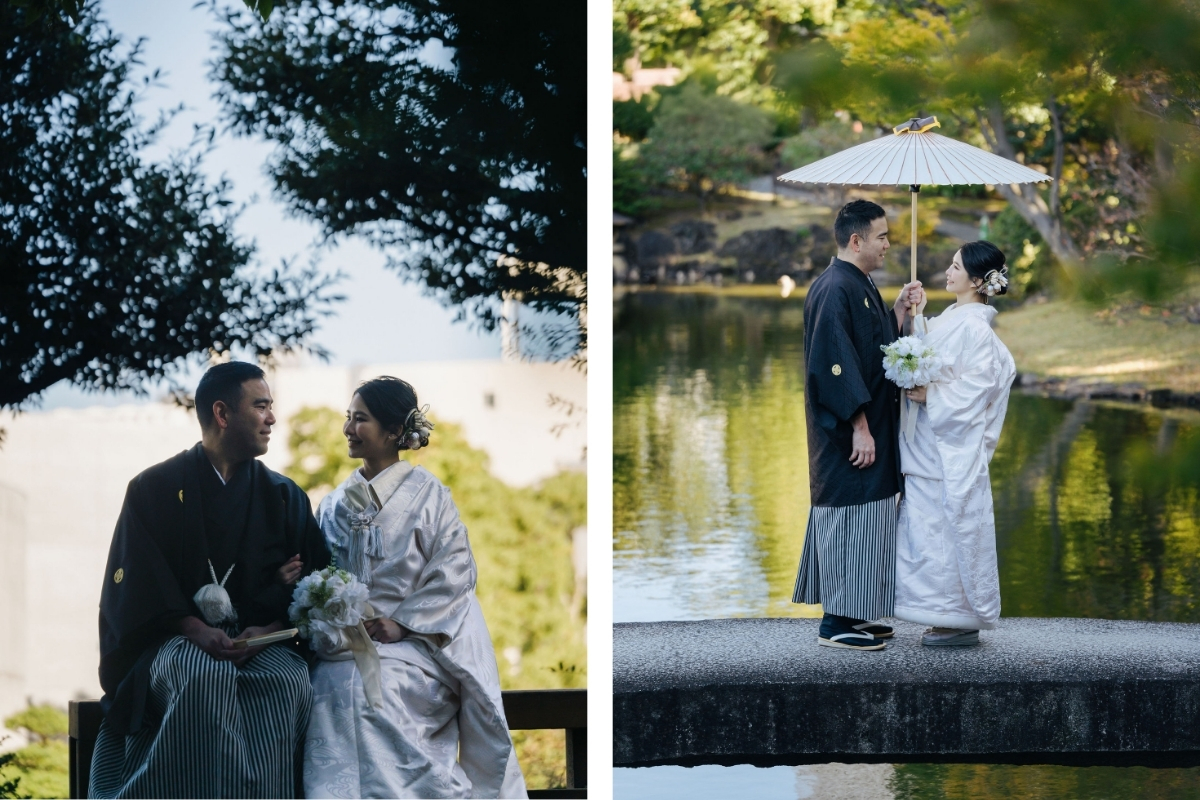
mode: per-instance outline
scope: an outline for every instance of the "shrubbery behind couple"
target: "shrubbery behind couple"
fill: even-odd
[[[935,319],[923,317],[926,295],[919,281],[904,285],[892,309],[886,307],[869,274],[882,266],[889,246],[886,213],[875,203],[858,199],[840,209],[833,227],[839,254],[809,288],[804,309],[805,392],[811,508],[792,602],[824,605],[818,644],[854,650],[882,650],[894,631],[877,619],[891,616],[932,626],[921,639],[927,645],[966,645],[978,643],[978,630],[994,628],[1000,609],[994,518],[988,466],[997,444],[1015,371],[1013,358],[990,327],[996,312],[987,299],[1007,290],[1005,255],[988,241],[966,243],[946,270],[946,287],[958,301]],[[882,348],[896,340],[910,317],[914,331],[944,362],[931,384],[905,392],[917,413],[911,437],[900,433],[900,389],[885,377]]]
[[[274,420],[271,394],[263,372],[252,364],[232,362],[209,368],[195,392],[203,439],[195,447],[143,472],[131,481],[111,545],[101,602],[101,680],[105,715],[94,753],[89,789],[91,797],[294,797],[301,767],[303,791],[309,797],[524,797],[526,793],[505,720],[493,647],[474,592],[477,573],[465,529],[447,488],[430,473],[399,458],[399,450],[427,445],[430,431],[411,385],[387,376],[365,383],[352,395],[344,428],[350,455],[364,464],[322,501],[315,519],[306,495],[296,484],[255,460],[266,452]],[[295,641],[238,649],[232,640],[286,629],[294,584],[303,574],[329,566],[331,555],[369,588],[369,602],[382,616],[366,624],[379,656],[383,704],[371,707],[355,662],[325,653],[314,664],[311,650]],[[193,598],[210,583],[223,583],[235,615],[209,623]],[[367,509],[347,496],[370,499]]]

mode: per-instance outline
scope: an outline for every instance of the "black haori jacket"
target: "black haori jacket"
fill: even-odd
[[[108,724],[119,735],[139,730],[149,684],[149,668],[161,644],[175,635],[174,625],[184,616],[203,617],[192,599],[200,587],[211,582],[200,481],[201,471],[214,469],[200,444],[142,472],[130,482],[110,548],[100,603],[100,682],[105,694],[102,702]],[[300,553],[306,572],[328,566],[330,556],[306,494],[292,481],[254,460],[251,464],[249,502],[235,567],[226,586],[242,628],[286,620],[293,587],[277,583],[276,571],[292,554]]]
[[[900,390],[884,377],[882,347],[898,339],[896,313],[884,304],[874,284],[856,266],[835,257],[828,268],[812,282],[806,297],[804,311],[805,392],[811,502],[813,506],[856,506],[892,496],[902,490],[898,447]],[[853,430],[850,419],[863,409],[876,447],[876,460],[871,466],[861,470],[850,463]]]

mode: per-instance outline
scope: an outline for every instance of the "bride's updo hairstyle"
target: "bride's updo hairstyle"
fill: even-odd
[[[391,376],[381,376],[361,384],[356,391],[372,415],[386,431],[397,435],[397,450],[417,450],[429,444],[429,438],[434,426],[426,417],[428,406],[423,409],[419,407],[415,389],[407,382]]]
[[[1006,294],[1008,284],[1006,262],[1003,252],[995,245],[987,241],[975,241],[963,245],[960,252],[964,269],[971,279],[981,281],[976,291],[988,298]]]

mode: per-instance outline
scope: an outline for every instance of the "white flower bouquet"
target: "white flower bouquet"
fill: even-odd
[[[293,594],[293,601],[288,609],[289,617],[298,629],[301,637],[309,640],[312,650],[329,654],[347,649],[349,645],[347,629],[356,627],[360,622],[373,616],[369,611],[368,590],[351,572],[334,567],[328,567],[299,580]]]
[[[903,389],[910,389],[927,385],[932,382],[944,365],[943,359],[938,356],[934,349],[916,336],[906,336],[898,339],[888,345],[881,346],[884,356],[885,377]],[[917,416],[916,410],[906,396],[902,405],[902,427],[907,440],[911,441],[914,435]]]
[[[340,660],[352,656],[362,676],[364,689],[368,702],[377,708],[382,703],[379,655],[362,622],[376,618],[377,614],[368,601],[369,589],[350,572],[331,566],[306,576],[297,583],[288,612],[301,637],[309,640],[310,647],[326,660]]]
[[[943,361],[932,348],[915,336],[906,336],[898,339],[888,345],[880,346],[884,354],[885,377],[903,389],[909,389],[926,385],[932,381],[943,365]]]

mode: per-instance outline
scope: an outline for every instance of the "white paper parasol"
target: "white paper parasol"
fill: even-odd
[[[912,205],[911,280],[916,280],[917,199],[920,185],[991,184],[1033,183],[1053,180],[1049,176],[1013,161],[956,140],[929,132],[931,128],[940,126],[935,117],[920,119],[915,118],[894,129],[893,133],[843,151],[782,175],[779,180],[796,183],[846,185],[910,185]]]

